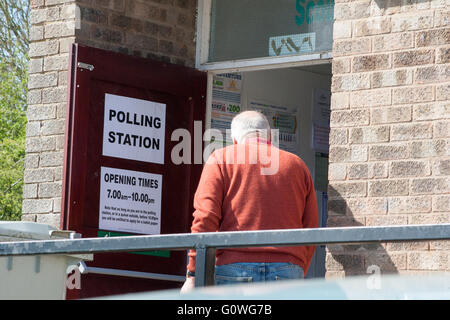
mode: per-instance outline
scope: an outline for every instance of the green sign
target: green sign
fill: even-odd
[[[128,252],[132,254],[146,255],[162,257],[166,258],[170,258],[170,251],[166,250],[160,250],[156,251],[152,251],[132,252]],[[99,230],[97,234],[98,237],[111,237],[128,236],[132,236],[132,234],[119,233],[117,232],[105,231]]]
[[[309,25],[314,21],[320,23],[333,22],[334,16],[334,0],[296,0],[296,8],[297,14],[295,17],[295,21],[298,26],[302,26],[305,21]]]

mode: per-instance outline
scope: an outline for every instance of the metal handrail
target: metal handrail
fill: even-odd
[[[291,246],[368,243],[417,241],[444,240],[450,239],[450,224],[410,225],[363,227],[321,228],[309,229],[294,229],[203,233],[131,236],[107,238],[95,238],[25,241],[0,243],[0,256],[36,255],[55,254],[88,254],[104,252],[121,252],[155,250],[182,250],[195,249],[197,253],[196,258],[196,286],[212,285],[214,281],[214,270],[216,249],[220,249],[236,247]]]
[[[90,267],[86,265],[84,261],[82,261],[78,264],[78,268],[81,274],[93,274],[108,275],[126,277],[138,278],[145,279],[162,280],[167,281],[182,282],[186,281],[184,276],[164,274],[143,272],[134,271],[130,270],[116,269],[108,268]]]

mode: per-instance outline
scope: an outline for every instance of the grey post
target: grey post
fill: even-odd
[[[215,267],[216,249],[212,247],[201,246],[201,247],[196,248],[196,267],[195,286],[198,287],[205,286],[209,286],[214,284],[214,273]]]

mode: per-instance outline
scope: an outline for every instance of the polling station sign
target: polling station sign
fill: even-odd
[[[99,212],[99,229],[106,230],[124,232],[129,232],[143,234],[160,234],[161,224],[162,175],[107,167],[101,167],[100,201]]]
[[[164,152],[166,109],[166,105],[161,103],[110,94],[105,94],[105,101],[104,122],[103,141],[103,156],[107,156],[154,163],[164,164]]]

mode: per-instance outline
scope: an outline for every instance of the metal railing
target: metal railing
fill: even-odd
[[[221,249],[237,247],[292,246],[339,244],[355,244],[366,243],[450,240],[450,224],[440,224],[438,225],[412,225],[361,227],[321,228],[313,229],[291,229],[275,230],[181,234],[130,236],[107,238],[95,238],[25,241],[0,243],[0,256],[42,255],[51,254],[87,254],[111,252],[122,252],[156,250],[181,250],[196,249],[196,270],[195,285],[199,287],[214,284],[214,270],[216,249]]]

